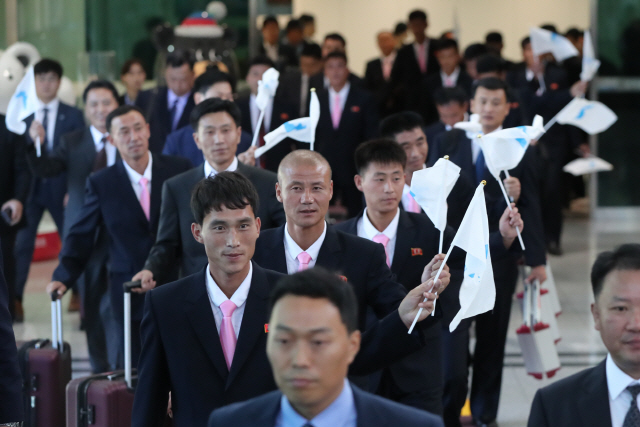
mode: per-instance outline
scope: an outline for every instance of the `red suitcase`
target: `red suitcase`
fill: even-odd
[[[62,340],[61,303],[55,294],[52,297],[52,341],[45,339],[37,339],[19,344],[18,356],[23,378],[23,391],[25,411],[25,427],[65,427],[64,401],[64,391],[67,384],[71,379],[71,353],[69,344]]]
[[[68,385],[66,391],[67,400],[66,405],[67,427],[85,427],[89,425],[99,427],[130,427],[134,395],[134,386],[135,378],[131,363],[131,288],[140,287],[140,281],[136,282],[127,282],[123,285],[125,294],[124,303],[125,353],[125,371],[108,372],[72,380]]]

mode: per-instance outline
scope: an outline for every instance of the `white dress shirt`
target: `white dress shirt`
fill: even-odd
[[[251,94],[249,103],[251,119],[252,128],[252,132],[255,132],[258,122],[260,111],[256,103],[256,96],[253,94]],[[273,106],[273,98],[270,98],[265,109],[265,112],[262,124],[264,128],[266,133],[270,132],[270,127],[272,118]]]
[[[443,85],[443,87],[456,87],[460,72],[460,67],[456,67],[454,71],[453,71],[451,75],[448,75],[443,71],[441,69],[440,74]],[[453,83],[451,85],[447,85],[447,80],[449,80]]]
[[[527,80],[528,81],[532,81],[534,77],[537,77],[540,88],[535,93],[539,96],[546,90],[546,86],[544,80],[544,76],[545,75],[541,74],[536,75],[532,69],[526,68],[525,72],[525,76]]]
[[[300,104],[300,116],[303,117],[306,111],[309,91],[309,78],[311,77],[303,73],[301,76]]]
[[[372,241],[375,236],[380,233],[384,234],[389,240],[386,250],[386,254],[387,254],[391,263],[392,263],[395,250],[397,231],[399,220],[400,210],[398,207],[396,214],[391,222],[384,231],[380,232],[376,228],[371,222],[367,214],[367,208],[365,208],[363,215],[359,219],[357,223],[357,234],[358,236]]]
[[[411,207],[410,199],[411,197],[409,193],[410,191],[410,186],[405,183],[403,188],[403,192],[402,196],[401,201],[403,208],[406,212],[410,212],[410,205]],[[423,169],[426,168],[426,165],[423,165]]]
[[[100,152],[104,147],[105,149],[107,164],[107,168],[115,164],[117,155],[116,154],[117,150],[115,146],[107,141],[102,139],[108,134],[102,133],[92,125],[90,127],[90,132],[92,136],[95,147],[96,153]]]
[[[215,176],[218,172],[210,165],[208,161],[205,160],[204,165],[204,176],[207,177]],[[225,171],[234,172],[237,170],[238,164],[238,160],[235,156],[231,164],[230,164]]]
[[[47,140],[47,146],[50,151],[53,148],[54,144],[55,129],[57,120],[57,114],[60,101],[56,98],[47,104],[44,103],[38,99],[38,109],[35,113],[34,119],[42,124],[44,117],[44,109],[47,108],[48,109],[47,118],[47,130],[46,134]]]
[[[481,148],[477,140],[477,138],[473,138],[471,139],[472,149],[472,159],[474,166],[475,164],[478,156],[480,152]],[[491,132],[489,133],[492,133],[504,129],[502,128],[504,127],[500,126],[498,128]],[[480,134],[484,135],[484,133],[480,131]]]
[[[172,129],[177,129],[177,125],[183,113],[190,96],[192,96],[190,92],[184,95],[180,96],[176,95],[171,89],[168,89],[167,94],[168,110],[170,113],[175,101],[178,100],[176,107],[176,113],[174,117],[172,125]]]
[[[271,45],[265,42],[263,42],[263,47],[265,51],[265,55],[274,62],[278,62],[279,58],[279,46],[278,44],[274,45]]]
[[[413,46],[416,59],[416,61],[419,65],[419,60],[420,50],[424,51],[426,68],[428,69],[429,63],[428,65],[429,57],[429,45],[430,41],[428,37],[426,37],[422,44],[418,44],[415,40],[413,43]]]
[[[252,263],[250,263],[250,268],[248,274],[238,288],[229,299],[219,287],[211,275],[209,264],[206,269],[206,281],[207,291],[218,333],[220,332],[221,323],[223,318],[223,314],[220,305],[230,299],[237,307],[232,314],[231,319],[236,338],[239,336],[240,329],[248,295],[250,288],[252,277]],[[206,327],[206,325],[201,326]]]
[[[326,236],[327,225],[325,221],[323,232],[321,235],[306,251],[300,248],[290,235],[288,231],[287,224],[285,224],[284,243],[287,268],[288,274],[292,274],[297,272],[299,267],[299,262],[297,258],[300,253],[305,252],[312,257],[308,264],[308,268],[314,267],[317,260],[320,249]]]
[[[384,78],[386,79],[390,78],[393,67],[397,54],[398,53],[394,50],[389,55],[380,58],[381,62],[381,65],[383,73],[383,78],[385,73],[385,67],[387,67],[388,71],[388,77]]]
[[[332,117],[333,115],[334,105],[336,96],[340,97],[341,112],[344,112],[346,102],[349,92],[350,88],[350,84],[347,80],[347,82],[339,92],[336,92],[330,85],[328,89],[329,95],[329,107]]]
[[[141,178],[144,177],[148,180],[147,185],[147,190],[150,196],[151,193],[152,173],[152,155],[149,151],[149,161],[147,167],[142,175],[134,170],[124,161],[123,162],[124,167],[131,182],[134,191],[138,201],[140,201],[142,192],[142,187],[140,181]]]
[[[626,415],[630,408],[632,397],[630,392],[626,388],[630,385],[640,384],[640,380],[635,380],[620,369],[608,353],[606,361],[606,375],[610,408],[611,415],[612,427],[622,427]],[[637,400],[635,403],[640,408],[640,404]]]

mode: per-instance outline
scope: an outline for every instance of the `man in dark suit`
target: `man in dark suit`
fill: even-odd
[[[210,69],[196,78],[193,90],[194,103],[197,105],[205,99],[214,98],[218,98],[233,101],[232,81],[230,76],[226,73],[214,69]],[[168,135],[166,142],[162,151],[163,154],[177,156],[186,158],[190,160],[193,166],[198,166],[204,162],[204,157],[201,151],[196,144],[193,136],[194,130],[190,123],[175,131]],[[251,144],[252,136],[249,132],[243,130],[240,143],[237,148],[236,154],[242,153],[249,149]]]
[[[287,24],[285,31],[285,38],[286,44],[292,48],[295,53],[297,62],[290,65],[300,66],[299,60],[303,51],[310,46],[319,47],[317,43],[304,39],[304,25],[300,19],[291,19]]]
[[[435,42],[425,34],[428,27],[427,14],[421,10],[414,10],[409,15],[409,28],[414,36],[414,42],[400,48],[397,55],[392,72],[392,80],[394,91],[399,98],[398,102],[399,108],[415,111],[422,111],[424,100],[421,91],[417,90],[427,74],[438,73],[439,65],[435,56]]]
[[[391,91],[391,72],[397,55],[395,38],[391,32],[387,31],[380,31],[377,36],[377,42],[382,56],[367,62],[364,80],[365,88],[374,95],[378,104],[380,117],[384,117],[393,111],[395,107],[393,103],[394,100]]]
[[[498,78],[507,81],[507,71],[513,67],[508,68],[507,62],[500,57],[492,53],[488,53],[478,57],[475,61],[475,65],[477,73],[477,80],[492,77]],[[504,128],[516,127],[524,125],[530,125],[532,121],[526,122],[521,105],[519,92],[514,90],[509,93],[510,110],[503,123]],[[529,120],[533,120],[532,116]]]
[[[85,127],[82,111],[74,107],[62,103],[57,97],[63,70],[59,62],[51,59],[43,59],[34,66],[36,92],[39,106],[35,114],[29,117],[25,121],[28,127],[26,136],[29,143],[35,144],[38,137],[40,142],[43,154],[53,151],[59,144],[62,135]],[[16,306],[16,314],[23,315],[22,298],[29,271],[34,250],[38,226],[45,209],[49,211],[55,223],[61,238],[64,227],[64,200],[67,192],[65,175],[61,175],[54,178],[37,178],[33,180],[30,194],[24,210],[26,226],[17,232],[15,248],[16,272],[15,287],[17,301]]]
[[[0,397],[0,423],[19,423],[15,425],[20,425],[23,420],[23,404],[22,387],[23,383],[19,368],[15,338],[12,327],[12,318],[8,308],[12,300],[9,299],[7,290],[8,286],[3,273],[3,254],[2,247],[5,245],[0,245],[0,363]],[[0,235],[0,241],[4,238]],[[4,123],[4,115],[2,119]]]
[[[278,21],[275,16],[270,15],[265,17],[261,31],[263,42],[259,47],[259,54],[268,57],[275,64],[274,66],[280,71],[285,71],[286,68],[292,66],[294,67],[298,65],[298,60],[296,50],[291,45],[280,43],[280,29]]]
[[[290,70],[280,75],[278,90],[276,96],[285,103],[294,106],[300,117],[308,116],[308,109],[310,86],[310,79],[317,74],[322,72],[323,64],[321,52],[321,48],[316,44],[310,44],[304,47],[300,55],[300,70]]]
[[[589,425],[607,427],[636,427],[640,421],[640,405],[637,398],[640,391],[640,353],[637,336],[640,326],[638,319],[640,308],[640,244],[625,244],[611,251],[601,253],[594,263],[591,273],[591,282],[595,300],[590,306],[595,325],[608,352],[606,359],[594,367],[585,370],[538,390],[533,401],[528,422],[528,427],[575,427]]]
[[[452,426],[459,425],[459,415],[466,398],[468,377],[467,364],[468,332],[471,322],[475,319],[476,341],[473,362],[473,376],[471,392],[471,410],[477,423],[491,425],[497,418],[505,345],[512,299],[518,276],[518,262],[522,255],[519,245],[513,245],[509,255],[493,262],[493,268],[496,287],[496,301],[493,311],[479,315],[458,327],[454,333],[444,332],[444,343],[449,355],[444,357],[453,365],[445,380],[445,423]],[[524,255],[526,265],[533,267],[526,281],[537,280],[541,283],[546,280],[544,243],[541,238],[542,230],[534,157],[530,148],[518,166],[510,172],[511,177],[504,180],[507,193],[513,198],[527,226],[521,231],[526,248]],[[492,233],[499,228],[499,219],[507,206],[497,181],[484,165],[484,155],[475,141],[470,140],[462,130],[454,129],[441,135],[432,147],[436,159],[446,154],[468,177],[474,177],[474,186],[481,180],[486,180],[485,195],[489,219],[489,229]],[[503,122],[509,111],[508,88],[505,82],[496,78],[488,78],[477,81],[470,111],[479,115],[483,133],[487,134],[501,128]]]
[[[8,130],[5,123],[5,116],[0,114],[0,211],[6,213],[0,221],[0,248],[4,254],[4,276],[6,280],[9,300],[8,308],[12,318],[21,322],[21,319],[16,319],[14,311],[15,305],[15,267],[14,247],[18,230],[26,225],[24,210],[29,192],[31,176],[25,157],[26,145],[24,136],[18,135]]]
[[[118,107],[116,88],[109,82],[98,80],[90,83],[83,92],[83,102],[85,106],[85,114],[90,123],[90,127],[63,135],[59,145],[50,153],[37,157],[33,148],[29,152],[28,160],[35,175],[44,178],[66,174],[69,199],[65,210],[63,237],[67,235],[81,213],[84,203],[87,177],[91,174],[115,164],[118,156],[116,147],[107,141],[106,117]],[[85,270],[76,283],[81,296],[84,329],[86,333],[92,371],[96,373],[108,371],[109,367],[103,322],[100,313],[101,300],[107,288],[106,266],[108,258],[108,236],[105,229],[101,228],[95,237],[93,249]]]
[[[260,111],[256,103],[256,98],[258,91],[258,82],[262,79],[262,75],[270,68],[274,67],[273,61],[264,56],[259,56],[250,61],[246,79],[251,91],[248,95],[237,99],[237,104],[240,109],[242,118],[242,129],[249,131],[253,137],[257,127]],[[264,135],[274,130],[285,122],[297,118],[297,112],[294,106],[288,104],[276,94],[274,98],[270,99],[265,110],[261,128],[258,135],[258,146],[264,146]],[[294,140],[287,139],[260,157],[258,165],[262,168],[275,172],[281,159],[296,147]]]
[[[157,87],[150,90],[141,92],[136,100],[135,105],[139,107],[145,112],[147,121],[150,127],[151,136],[149,142],[150,152],[158,154],[162,152],[167,136],[172,132],[185,126],[189,123],[189,115],[194,106],[192,90],[194,82],[194,74],[193,70],[194,60],[188,51],[176,50],[167,55],[165,74],[166,86]]]
[[[178,281],[154,289],[147,296],[142,328],[143,349],[140,361],[133,413],[133,427],[157,426],[166,413],[166,397],[170,391],[175,425],[204,425],[211,411],[222,406],[251,398],[276,389],[273,374],[266,355],[266,341],[269,330],[268,296],[281,274],[262,268],[251,260],[262,223],[256,215],[258,195],[250,180],[239,173],[223,171],[197,183],[192,193],[191,204],[193,214],[192,237],[205,248],[207,258],[200,271]],[[394,329],[391,323],[373,329],[363,340],[363,348],[353,365],[362,371],[355,373],[368,373],[384,360],[379,354],[385,343],[395,348],[405,339],[406,333],[391,335],[383,332]],[[429,311],[428,303],[418,304],[426,294],[426,286],[421,286],[407,301],[407,316],[415,315],[419,306]],[[385,342],[381,340],[381,335],[389,339]]]
[[[232,425],[239,427],[262,426],[340,425],[348,427],[379,425],[426,426],[442,426],[442,420],[426,412],[407,407],[364,392],[351,384],[346,378],[349,367],[360,347],[361,334],[358,330],[358,306],[356,297],[352,289],[331,273],[317,269],[312,269],[282,279],[272,292],[270,304],[272,308],[269,323],[270,332],[267,341],[267,353],[279,390],[247,401],[215,410],[209,419],[209,427]]]
[[[434,142],[439,135],[446,131],[451,130],[456,123],[468,120],[468,104],[469,95],[460,87],[452,88],[441,88],[435,91],[433,96],[438,115],[439,121],[425,128],[424,131],[428,142]],[[437,159],[427,157],[427,164],[434,164]]]
[[[346,40],[340,33],[330,33],[325,36],[321,47],[321,51],[323,60],[327,58],[328,54],[334,52],[341,52],[346,54]],[[329,81],[325,74],[321,71],[314,75],[312,75],[309,82],[311,87],[319,91],[324,88],[326,90],[329,86]],[[349,70],[348,80],[352,84],[363,88],[364,80]]]
[[[319,92],[318,96],[320,104],[320,116],[316,131],[316,148],[328,161],[334,172],[333,180],[336,192],[341,199],[342,205],[347,207],[349,217],[355,216],[362,208],[362,199],[353,182],[355,171],[353,157],[354,150],[361,142],[373,138],[377,133],[378,118],[374,100],[370,94],[356,85],[351,84],[348,80],[347,58],[345,54],[340,52],[331,52],[325,59],[324,72],[330,83],[328,89]]]
[[[117,341],[108,343],[118,349],[118,358],[115,369],[122,369],[124,360],[124,317],[122,284],[130,279],[142,266],[155,240],[160,213],[161,191],[164,181],[186,170],[190,167],[188,160],[160,155],[151,155],[148,149],[149,127],[142,112],[138,107],[126,105],[113,110],[106,118],[106,128],[109,132],[108,141],[116,146],[121,158],[114,165],[88,177],[86,194],[81,212],[65,237],[60,257],[60,263],[52,275],[52,281],[47,287],[47,293],[57,291],[61,296],[70,285],[75,282],[85,269],[90,256],[97,230],[105,226],[109,237],[109,287],[110,305],[113,313],[109,336],[115,337]],[[136,366],[140,349],[139,326],[142,315],[142,297],[135,294],[132,298],[132,362]],[[144,284],[141,291],[146,291],[151,287]]]
[[[191,189],[202,179],[223,171],[237,171],[247,177],[257,189],[260,199],[258,214],[263,228],[277,227],[285,222],[285,216],[281,204],[276,200],[275,191],[276,175],[272,172],[246,165],[238,161],[235,154],[241,131],[240,122],[240,111],[237,105],[229,101],[213,98],[201,102],[194,110],[192,117],[192,125],[196,130],[195,139],[206,160],[204,164],[190,170],[168,181],[162,190],[162,215],[160,220],[156,242],[148,255],[143,271],[137,274],[134,279],[150,284],[155,280],[160,284],[171,280],[171,273],[174,266],[179,264],[182,277],[194,274],[206,265],[206,254],[203,247],[191,237],[191,225],[194,221],[189,205]]]

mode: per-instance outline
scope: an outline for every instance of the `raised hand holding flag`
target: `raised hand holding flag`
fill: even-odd
[[[24,134],[27,128],[23,120],[36,112],[38,108],[38,100],[36,92],[33,67],[29,67],[25,75],[18,85],[8,105],[5,120],[7,129],[14,133],[21,135]],[[41,154],[41,150],[39,138],[35,142],[35,147],[38,158]]]
[[[556,60],[556,61],[560,62],[571,57],[578,56],[579,52],[571,42],[566,38],[556,33],[541,28],[533,27],[530,30],[530,34],[531,46],[533,53],[536,57],[545,53],[552,53]]]
[[[279,84],[279,72],[274,68],[270,68],[263,73],[262,78],[258,83],[258,91],[255,99],[256,105],[260,111],[258,121],[254,130],[254,135],[252,143],[252,147],[258,145],[258,138],[263,121],[266,109],[269,103],[274,97]]]

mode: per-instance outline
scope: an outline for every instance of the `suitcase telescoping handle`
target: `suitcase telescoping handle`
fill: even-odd
[[[124,294],[124,337],[125,341],[124,345],[125,377],[125,381],[128,387],[132,389],[132,361],[131,340],[132,342],[131,333],[131,290],[135,288],[141,288],[141,281],[130,281],[123,284]]]
[[[62,316],[61,301],[56,291],[51,293],[51,311],[52,333],[52,342],[53,348],[57,349],[61,354],[64,349],[63,341],[62,320]]]

